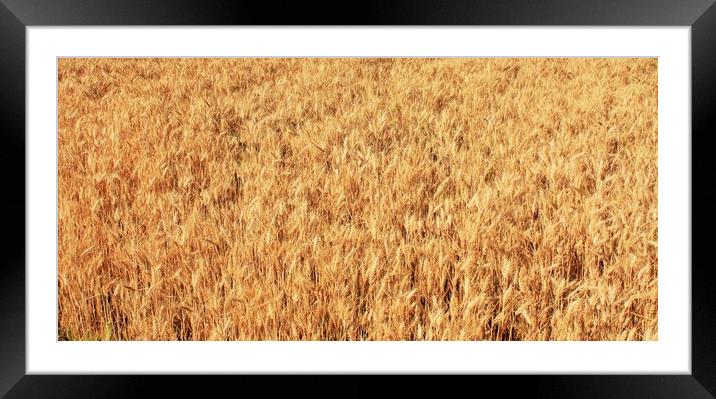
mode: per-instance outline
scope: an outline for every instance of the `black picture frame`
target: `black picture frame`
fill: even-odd
[[[247,394],[244,377],[26,375],[25,334],[25,47],[27,26],[67,26],[67,25],[588,25],[608,26],[691,26],[691,56],[692,56],[692,192],[694,177],[709,170],[709,165],[703,157],[695,158],[694,150],[706,150],[703,143],[715,130],[709,128],[716,110],[716,7],[712,0],[668,1],[568,0],[527,1],[477,1],[430,2],[430,1],[350,2],[339,6],[313,2],[203,1],[202,3],[187,0],[0,0],[0,136],[3,142],[0,169],[3,173],[4,266],[0,269],[0,396],[33,398],[132,397],[153,393],[149,386],[160,387],[163,396],[186,395],[188,386],[195,384],[203,396],[212,396],[226,390],[238,394],[237,385]],[[431,384],[422,380],[378,387],[344,376],[333,378],[340,396],[371,396],[374,391],[405,396],[435,390],[444,395],[453,389],[467,389],[467,392],[486,393],[495,388],[501,393],[548,397],[608,398],[608,397],[683,398],[716,398],[716,315],[711,290],[715,276],[710,262],[697,262],[694,256],[706,251],[695,251],[694,243],[703,248],[710,235],[693,233],[696,225],[712,225],[708,209],[692,222],[692,371],[690,375],[541,375],[541,376],[473,376],[468,383]],[[270,385],[272,395],[282,388],[293,393],[304,391],[315,393],[333,388],[313,376],[300,382]],[[707,189],[698,197],[691,193],[692,209],[714,198],[710,181],[705,178],[699,187]],[[251,388],[266,389],[266,378],[258,378]]]

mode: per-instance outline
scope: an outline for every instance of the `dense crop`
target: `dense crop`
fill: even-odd
[[[407,59],[59,59],[58,139],[59,339],[184,340],[657,340],[657,59]]]

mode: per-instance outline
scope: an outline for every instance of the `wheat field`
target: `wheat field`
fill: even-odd
[[[62,59],[58,60],[58,339],[65,340],[657,340],[657,59],[542,58],[258,59]]]

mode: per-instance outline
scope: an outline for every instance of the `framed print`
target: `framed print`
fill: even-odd
[[[548,2],[537,7],[525,1],[502,5],[469,3],[356,5],[353,12],[335,12],[312,4],[268,7],[242,2],[216,8],[188,3],[22,2],[2,0],[2,129],[8,150],[5,157],[8,236],[0,306],[0,392],[10,397],[136,396],[140,385],[159,383],[167,394],[186,394],[184,384],[207,374],[470,374],[478,383],[517,387],[520,393],[562,397],[714,397],[716,350],[710,267],[693,257],[693,243],[705,236],[692,234],[693,173],[709,169],[692,161],[693,137],[707,137],[713,106],[715,8],[708,2],[651,5],[638,1],[617,4]],[[349,396],[372,394],[360,379],[339,383]],[[231,388],[237,376],[205,380],[208,391]],[[395,391],[404,394],[422,386],[408,383]]]

